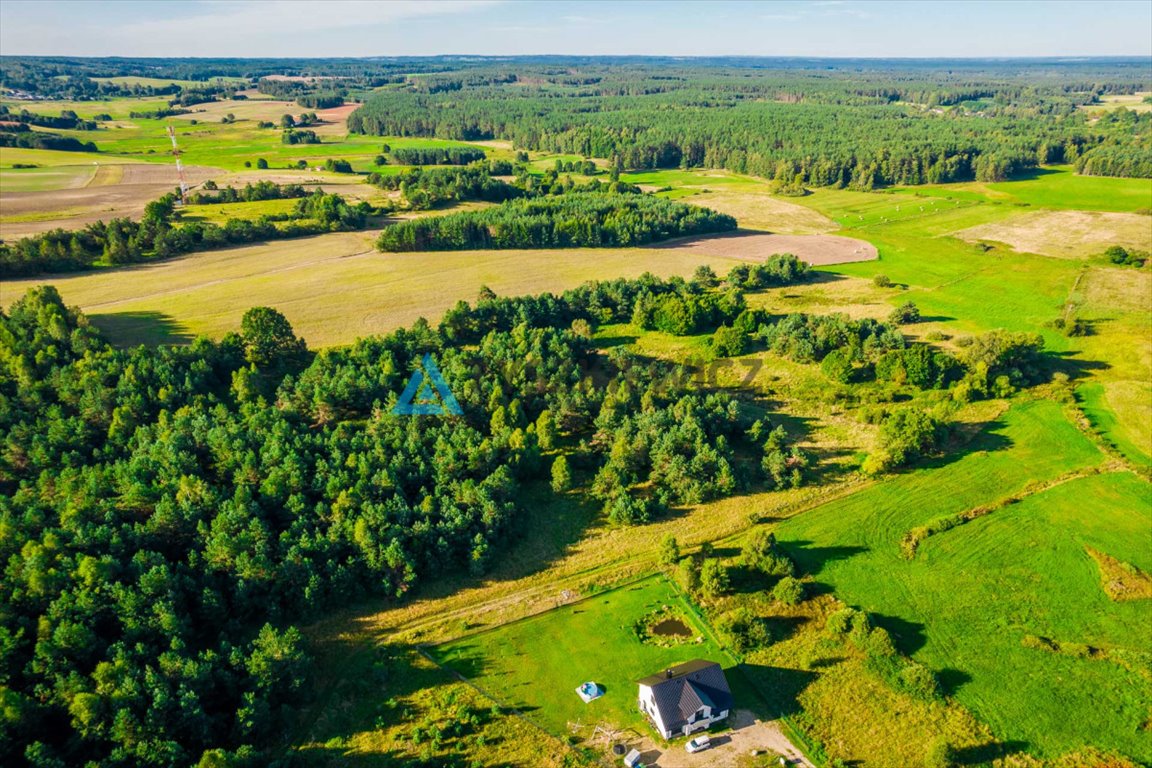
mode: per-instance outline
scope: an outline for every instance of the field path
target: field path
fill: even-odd
[[[676,239],[646,246],[655,250],[676,250],[693,255],[725,257],[760,264],[772,255],[789,253],[814,266],[871,261],[880,258],[876,246],[866,241],[840,235],[818,234],[786,235],[743,230],[736,232]]]

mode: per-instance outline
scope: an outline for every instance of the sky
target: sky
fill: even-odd
[[[268,57],[385,56],[456,54],[495,55],[554,54],[715,56],[922,57],[1152,56],[1152,0],[335,0],[0,0],[0,55]]]

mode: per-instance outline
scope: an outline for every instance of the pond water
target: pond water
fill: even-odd
[[[687,636],[691,635],[691,629],[687,626],[685,622],[677,618],[667,618],[651,626],[650,631],[652,635],[666,637]]]

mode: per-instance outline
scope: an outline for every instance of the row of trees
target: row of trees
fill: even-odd
[[[429,209],[441,203],[474,200],[493,202],[501,202],[519,197],[535,197],[566,194],[573,192],[601,192],[619,194],[638,194],[642,191],[638,186],[619,181],[605,183],[596,178],[581,184],[574,183],[570,176],[561,177],[552,170],[539,177],[529,173],[524,165],[513,166],[505,161],[486,160],[463,167],[431,168],[416,167],[397,174],[370,173],[366,181],[383,189],[400,191],[403,204],[413,210]],[[514,170],[518,172],[512,183],[492,177],[500,175],[511,175]]]
[[[256,220],[230,219],[222,226],[206,222],[177,223],[174,210],[175,196],[170,194],[148,205],[140,222],[124,218],[91,224],[81,230],[54,230],[10,243],[0,242],[0,275],[5,277],[81,270],[103,265],[117,265],[167,258],[185,253],[248,243],[363,228],[373,210],[367,203],[352,205],[339,196],[318,191],[300,197],[292,213],[263,217]]]
[[[736,222],[732,217],[706,209],[645,195],[603,194],[584,194],[532,199],[513,200],[485,210],[401,222],[385,229],[376,242],[381,251],[453,250],[496,248],[602,247],[634,246],[679,236],[735,230]]]
[[[8,147],[34,149],[45,149],[63,151],[98,152],[97,145],[93,142],[83,142],[73,137],[63,136],[42,131],[29,131],[26,126],[21,125],[22,130],[9,130],[0,125],[0,147]]]
[[[198,205],[243,202],[253,202],[278,199],[293,199],[303,197],[311,193],[300,184],[288,184],[282,185],[275,182],[261,180],[254,183],[250,182],[242,188],[237,188],[230,185],[220,189],[213,181],[205,182],[201,191],[189,195],[189,203]],[[261,166],[258,161],[258,167],[268,168],[266,162]]]
[[[7,122],[15,122],[27,125],[34,126],[70,130],[96,130],[98,126],[96,121],[81,119],[74,110],[62,110],[58,116],[46,115],[31,112],[26,109],[22,109],[18,112],[14,112],[6,105],[0,105],[0,121]]]
[[[282,143],[289,145],[308,144],[320,144],[321,140],[314,130],[290,129],[282,131]]]
[[[521,190],[507,182],[494,178],[483,164],[462,167],[440,168],[413,168],[398,174],[387,174],[371,173],[367,178],[367,182],[385,190],[400,191],[403,200],[410,209],[417,210],[429,209],[443,203],[470,200],[501,202],[520,196]]]
[[[483,150],[474,148],[449,146],[450,147],[412,147],[394,148],[391,152],[392,157],[397,164],[406,165],[465,165],[486,159],[486,154]]]

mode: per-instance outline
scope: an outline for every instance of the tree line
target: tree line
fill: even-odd
[[[188,198],[190,204],[198,205],[243,202],[253,202],[278,199],[292,199],[304,197],[311,193],[301,184],[280,184],[265,180],[250,182],[240,189],[231,185],[221,188],[213,181],[209,180],[202,187],[202,191],[190,194]]]
[[[363,228],[374,209],[366,203],[351,205],[340,196],[317,191],[300,197],[291,213],[261,216],[258,220],[230,219],[222,226],[206,222],[177,222],[175,209],[176,195],[170,194],[148,204],[140,221],[121,218],[97,222],[79,230],[57,229],[10,243],[0,242],[0,276],[7,277],[73,271],[162,259],[186,253],[242,244]]]
[[[392,148],[391,154],[396,163],[403,165],[464,165],[486,159],[486,154],[483,150],[474,148],[449,146],[450,147],[408,147]]]
[[[14,112],[6,105],[0,105],[0,122],[15,122],[31,126],[43,127],[68,130],[78,130],[85,131],[96,130],[98,126],[97,121],[81,119],[74,110],[62,110],[58,116],[47,115],[31,112],[26,109],[22,109],[18,112]]]
[[[638,186],[619,181],[605,183],[598,179],[576,184],[569,176],[561,177],[551,169],[540,176],[531,175],[524,164],[514,165],[506,161],[486,160],[462,167],[412,168],[396,174],[370,173],[366,181],[382,189],[400,191],[402,204],[413,210],[425,210],[447,202],[460,202],[468,200],[500,202],[520,197],[534,197],[565,194],[571,192],[602,192],[620,194],[639,194],[641,190]],[[512,175],[514,171],[516,175],[512,182],[492,177]]]
[[[647,195],[608,194],[597,193],[512,200],[484,210],[400,222],[387,227],[376,241],[381,251],[455,250],[472,249],[594,247],[634,246],[680,236],[731,231],[737,227],[732,217],[709,210]]]
[[[18,124],[18,127],[0,125],[0,147],[55,150],[60,151],[99,152],[98,147],[94,142],[83,142],[73,137],[63,136],[42,131],[30,131],[26,124]]]

